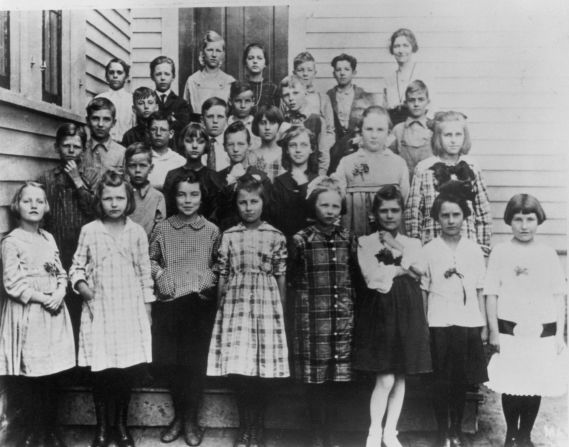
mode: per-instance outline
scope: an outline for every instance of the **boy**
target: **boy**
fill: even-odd
[[[86,109],[87,114],[86,121],[90,131],[90,137],[87,142],[86,149],[82,155],[82,164],[85,170],[93,171],[100,177],[103,173],[109,169],[114,169],[121,173],[124,173],[124,158],[125,148],[121,145],[117,143],[110,137],[110,133],[116,122],[116,110],[114,104],[109,100],[105,98],[95,98],[88,105]]]
[[[109,99],[114,105],[116,109],[116,116],[117,120],[116,124],[111,131],[111,137],[116,143],[121,143],[124,133],[134,125],[135,119],[131,106],[131,94],[124,88],[129,75],[130,67],[123,59],[113,58],[108,63],[105,69],[105,77],[111,89],[96,96]]]
[[[174,135],[174,132],[170,117],[160,110],[150,115],[147,122],[147,130],[149,137],[148,141],[152,152],[152,156],[154,163],[154,167],[149,173],[149,179],[151,186],[161,191],[168,172],[186,164],[186,159],[176,152],[169,148],[169,144]]]
[[[201,112],[202,114],[202,122],[205,128],[206,133],[209,137],[210,149],[208,155],[203,157],[202,161],[208,168],[212,169],[216,172],[226,168],[230,163],[229,158],[224,148],[223,139],[222,135],[227,125],[228,113],[229,112],[228,105],[224,100],[216,97],[208,98],[203,104]]]
[[[218,195],[216,220],[222,232],[239,222],[239,217],[233,203],[234,197],[233,193],[235,184],[240,177],[246,173],[258,175],[263,183],[267,196],[269,196],[271,183],[269,178],[265,173],[254,166],[250,166],[248,162],[248,154],[250,146],[251,138],[249,131],[243,122],[237,121],[228,126],[224,133],[224,147],[230,160],[230,165],[217,173],[223,184],[222,189]]]
[[[332,141],[329,140],[328,135],[325,131],[326,125],[323,118],[319,114],[310,113],[307,109],[307,94],[304,85],[296,75],[291,75],[283,79],[280,84],[280,88],[281,98],[286,108],[285,115],[285,121],[293,125],[303,125],[312,131],[317,141],[317,148],[316,148],[318,164],[318,169],[319,175],[325,175],[329,165],[330,149],[333,142],[333,134]]]
[[[173,125],[174,134],[178,135],[180,130],[190,121],[190,107],[188,102],[171,91],[171,86],[176,76],[175,62],[167,56],[159,56],[150,63],[150,78],[154,81],[158,98],[159,109],[167,114],[170,118]]]
[[[408,111],[408,116],[405,121],[396,125],[393,129],[392,133],[394,140],[389,146],[391,150],[402,157],[406,161],[409,171],[409,176],[411,181],[416,166],[421,161],[429,157],[433,156],[431,143],[432,133],[429,127],[427,116],[428,107],[430,103],[428,89],[424,82],[420,80],[415,80],[409,84],[405,92],[405,101]]]
[[[164,196],[149,183],[149,174],[153,171],[152,156],[152,151],[149,146],[141,142],[137,142],[128,147],[125,154],[126,164],[126,168],[130,182],[133,188],[135,202],[136,206],[134,211],[129,217],[135,222],[141,225],[144,229],[149,237],[155,225],[166,218],[166,209]]]
[[[251,147],[259,147],[261,143],[261,138],[255,135],[251,135],[252,131],[252,124],[254,120],[253,113],[255,109],[256,100],[253,88],[250,83],[237,81],[231,84],[230,93],[230,99],[231,113],[228,119],[227,124],[229,125],[237,121],[240,121],[244,123],[251,136]]]
[[[121,143],[125,148],[136,142],[146,142],[148,139],[147,128],[148,130],[148,119],[151,114],[159,110],[158,99],[155,91],[147,87],[139,87],[134,92],[132,96],[132,109],[137,118],[137,122],[136,126],[129,129],[124,135]]]
[[[343,53],[333,58],[331,65],[333,68],[333,75],[337,83],[335,87],[329,90],[327,94],[330,100],[333,110],[336,141],[340,140],[343,137],[350,131],[354,129],[356,123],[350,119],[352,109],[356,100],[362,97],[366,92],[361,88],[353,84],[353,77],[356,75],[357,59],[350,55]]]

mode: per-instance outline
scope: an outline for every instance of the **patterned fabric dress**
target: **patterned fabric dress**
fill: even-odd
[[[295,297],[294,326],[294,367],[295,377],[306,383],[322,383],[328,381],[349,381],[351,377],[351,350],[354,312],[352,280],[355,269],[356,240],[349,231],[339,226],[335,227],[328,235],[314,225],[297,233],[293,238],[293,252],[291,258],[291,277],[294,282]]]
[[[279,291],[275,277],[285,275],[287,254],[285,238],[282,233],[264,221],[257,229],[249,230],[242,223],[227,230],[223,235],[218,260],[219,276],[226,279],[226,292],[218,307],[209,351],[207,375],[215,376],[234,374],[272,378],[289,377],[288,353],[283,310]]]

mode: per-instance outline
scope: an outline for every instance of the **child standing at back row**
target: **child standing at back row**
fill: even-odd
[[[256,136],[252,134],[252,125],[254,118],[254,114],[256,98],[255,98],[252,86],[247,82],[235,81],[231,86],[229,103],[231,111],[227,122],[228,126],[236,121],[241,121],[247,128],[251,136],[251,147],[258,147],[260,144],[260,139]]]
[[[245,77],[253,88],[255,100],[255,111],[258,111],[261,106],[278,106],[279,102],[278,93],[278,86],[271,82],[263,79],[263,71],[269,63],[268,55],[264,46],[259,43],[250,43],[245,49],[243,55],[243,63],[245,70]]]

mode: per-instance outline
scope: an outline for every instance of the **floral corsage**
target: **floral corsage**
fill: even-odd
[[[524,275],[528,275],[528,269],[527,267],[517,266],[514,269],[515,275],[517,276]]]
[[[365,160],[354,165],[353,169],[352,170],[352,175],[355,177],[359,175],[361,176],[363,181],[364,175],[365,174],[369,173],[369,166]]]
[[[44,264],[44,268],[47,273],[54,276],[58,274],[59,270],[56,264],[52,262],[47,262]]]
[[[400,255],[396,257],[393,255],[392,251],[386,248],[382,248],[375,256],[377,260],[385,265],[390,265],[401,266],[402,256]]]

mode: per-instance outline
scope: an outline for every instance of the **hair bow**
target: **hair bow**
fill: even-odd
[[[435,189],[439,192],[446,186],[452,185],[453,192],[470,201],[474,200],[475,194],[473,188],[473,183],[475,179],[475,175],[469,165],[464,161],[461,161],[455,165],[448,165],[442,162],[436,163],[429,168],[433,173],[435,184]]]

